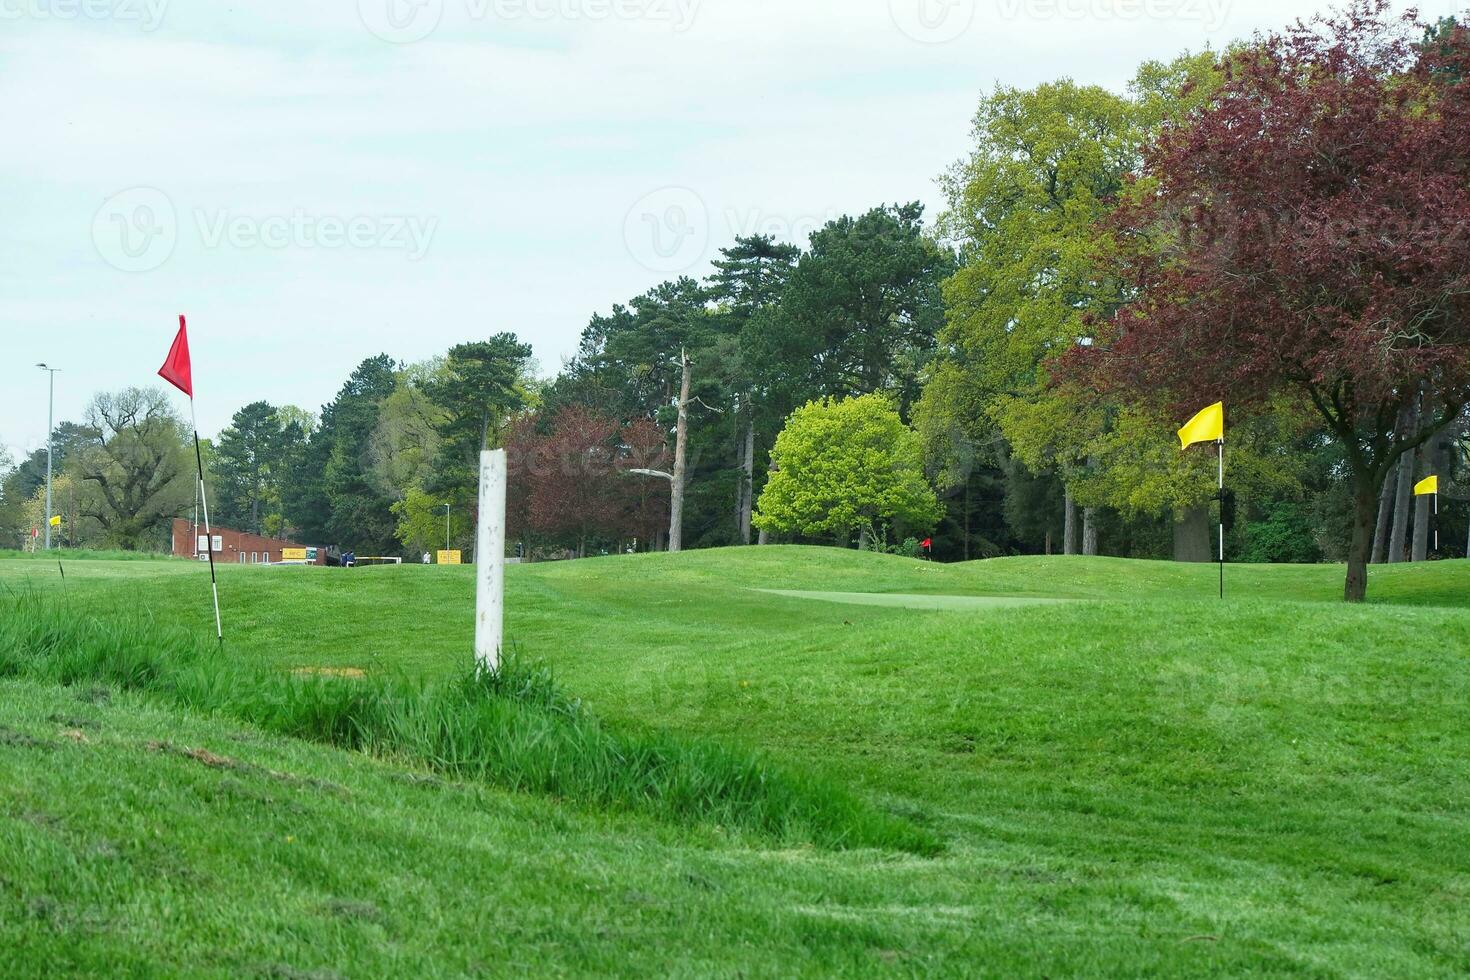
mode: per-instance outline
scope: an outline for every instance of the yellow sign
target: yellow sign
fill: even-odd
[[[443,565],[458,565],[462,564],[462,552],[459,550],[441,550],[437,552],[437,563]]]
[[[308,560],[307,548],[282,548],[282,561],[304,561]]]

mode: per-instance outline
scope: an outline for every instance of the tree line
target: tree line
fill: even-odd
[[[511,456],[510,531],[527,557],[668,548],[671,506],[685,548],[786,540],[904,548],[924,534],[941,560],[1049,552],[1210,560],[1214,520],[1224,519],[1235,561],[1350,561],[1349,597],[1360,597],[1366,563],[1428,558],[1431,516],[1410,488],[1430,472],[1442,476],[1441,554],[1461,554],[1467,528],[1462,498],[1470,378],[1465,279],[1470,273],[1470,92],[1464,79],[1467,34],[1452,20],[1427,25],[1365,0],[1338,13],[1233,47],[1143,64],[1122,93],[1063,79],[1029,88],[998,86],[979,100],[970,153],[943,174],[944,210],[929,220],[918,203],[884,204],[830,221],[801,245],[752,234],[726,244],[707,278],[675,277],[590,318],[574,355],[552,378],[539,378],[529,347],[510,332],[464,343],[425,363],[398,364],[387,353],[365,359],[319,412],[261,403],[244,406],[207,450],[218,523],[370,553],[406,554],[472,543],[478,450],[503,445]],[[99,395],[81,422],[58,427],[56,452],[67,542],[157,547],[163,521],[193,507],[182,423],[159,394],[146,389]],[[1172,430],[1195,409],[1220,398],[1229,405],[1229,494],[1217,494],[1213,454],[1179,452]],[[0,530],[19,545],[33,521],[44,452],[12,467],[0,493]],[[890,449],[878,467],[851,458],[867,440]],[[682,467],[681,494],[658,475]]]

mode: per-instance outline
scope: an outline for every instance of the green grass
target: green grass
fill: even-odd
[[[846,592],[764,589],[758,591],[780,596],[853,605],[882,606],[911,609],[948,610],[969,610],[992,609],[1070,601],[1066,599],[1025,596],[982,596],[931,594]]]
[[[770,832],[730,833],[719,822],[501,786],[435,768],[419,754],[365,756],[284,739],[223,710],[206,717],[156,694],[117,693],[101,707],[36,675],[0,682],[0,765],[14,774],[0,794],[0,949],[22,949],[24,972],[99,972],[110,955],[142,972],[336,970],[346,975],[499,973],[796,975],[845,974],[1455,976],[1470,970],[1470,778],[1470,563],[1452,562],[1373,569],[1368,606],[1343,606],[1340,567],[1230,567],[1226,602],[1214,598],[1215,567],[1068,558],[1012,559],[952,567],[825,549],[773,548],[603,559],[511,569],[508,630],[522,657],[550,661],[562,687],[621,738],[682,739],[767,756],[925,828],[945,845],[939,853],[792,846]],[[287,678],[299,666],[349,667],[429,685],[452,684],[469,661],[473,580],[468,568],[271,569],[223,568],[228,663]],[[131,614],[206,635],[212,628],[206,577],[192,564],[69,563],[66,585],[36,562],[0,562],[0,585],[61,596],[79,614],[116,622]],[[930,609],[842,604],[759,590],[1067,599],[1065,603]],[[266,771],[348,788],[350,800],[284,783]],[[253,768],[217,768],[181,751],[199,746]],[[77,710],[96,716],[83,744],[62,735]],[[349,922],[326,911],[344,903],[377,909]],[[282,842],[302,827],[316,842],[306,855]],[[145,937],[129,926],[139,909],[156,913]],[[129,862],[89,856],[98,837]],[[203,788],[218,780],[241,782],[243,795]],[[306,809],[252,803],[252,792]]]
[[[611,730],[557,688],[549,671],[509,658],[492,674],[465,667],[449,680],[420,681],[399,676],[329,676],[271,671],[226,658],[181,631],[131,616],[102,619],[77,610],[73,603],[31,596],[0,600],[0,677],[23,677],[71,687],[100,684],[149,694],[201,714],[222,714],[284,735],[414,762],[457,778],[488,782],[512,790],[537,792],[612,809],[634,809],[674,819],[710,821],[728,829],[768,834],[785,843],[810,841],[829,846],[885,846],[932,852],[936,846],[932,838],[808,775],[798,778],[752,753],[735,751],[703,739],[646,733],[631,736]]]
[[[22,560],[39,561],[54,565],[58,561],[91,561],[176,562],[182,564],[188,563],[160,552],[89,549],[59,549],[36,552],[0,549],[0,560]]]

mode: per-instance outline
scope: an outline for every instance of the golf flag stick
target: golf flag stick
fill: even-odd
[[[198,478],[206,536],[206,546],[209,562],[213,603],[215,616],[218,642],[223,643],[222,629],[213,546],[211,525],[209,515],[200,443],[197,426],[197,417],[193,398],[190,398],[191,415]]]
[[[1433,548],[1436,553],[1439,549],[1438,492],[1438,478],[1436,474],[1419,482],[1414,488],[1414,496],[1432,495],[1433,499],[1433,512],[1434,518],[1432,522],[1434,527]]]
[[[1219,533],[1219,560],[1220,598],[1224,599],[1224,562],[1225,558],[1224,521],[1226,502],[1224,490],[1224,455],[1225,439],[1223,402],[1218,402],[1200,411],[1178,431],[1182,451],[1197,443],[1216,442],[1218,451],[1218,480],[1220,512]]]
[[[202,505],[205,531],[205,545],[210,568],[211,584],[218,642],[222,647],[223,639],[211,527],[210,523],[201,450],[192,384],[192,368],[186,328],[185,315],[179,314],[179,330],[164,364],[158,371],[159,376],[186,394],[189,398],[198,476],[198,493]]]
[[[60,553],[61,549],[58,546],[58,552],[57,559],[60,576],[64,584],[65,576],[63,562]],[[60,516],[52,516],[49,521],[49,528],[59,528],[62,522]]]
[[[1219,496],[1219,590],[1220,598],[1224,599],[1224,570],[1225,554],[1224,521],[1226,503],[1224,488],[1224,455],[1225,441],[1222,434],[1217,443],[1219,456],[1219,478],[1218,482]]]

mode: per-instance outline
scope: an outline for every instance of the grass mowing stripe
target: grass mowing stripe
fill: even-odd
[[[758,589],[759,592],[786,597],[853,605],[881,606],[920,610],[977,610],[1060,603],[1074,600],[1058,598],[1014,596],[981,596],[937,594],[838,592],[774,589]]]
[[[132,551],[97,549],[57,549],[36,552],[0,549],[0,560],[21,560],[53,563],[58,560],[71,561],[109,561],[182,563],[171,555],[159,552]]]
[[[548,671],[510,660],[495,674],[467,673],[445,680],[429,681],[387,676],[346,679],[281,674],[227,661],[186,635],[134,616],[104,622],[75,612],[67,603],[23,595],[0,600],[0,676],[25,677],[69,686],[102,683],[150,694],[202,713],[226,715],[280,734],[391,757],[408,757],[446,773],[521,791],[544,793],[602,807],[643,811],[669,818],[707,821],[723,826],[832,847],[877,847],[932,853],[939,848],[934,837],[902,819],[884,813],[829,781],[788,773],[760,757],[702,739],[655,733],[631,734],[608,728],[559,691]]]

